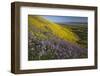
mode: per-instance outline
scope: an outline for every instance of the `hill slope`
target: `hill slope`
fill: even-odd
[[[76,43],[74,42],[78,41],[78,37],[72,32],[71,31],[70,29],[65,28],[58,24],[52,22],[43,18],[40,16],[32,16],[34,17],[30,16],[29,16],[28,20],[29,18],[29,25],[30,29],[29,27],[30,30],[33,26],[35,29],[39,29],[40,31],[40,35],[41,33],[42,32],[49,33],[47,32],[51,33],[56,36],[60,38],[68,41],[71,42]],[[43,34],[42,35],[43,37]]]
[[[87,56],[87,49],[81,48],[81,47],[77,45],[78,38],[76,34],[75,33],[71,31],[72,30],[66,27],[65,29],[62,25],[60,25],[55,23],[43,18],[44,17],[38,16],[28,16],[28,59],[31,60],[41,60],[56,59],[65,59],[80,58],[86,58]]]

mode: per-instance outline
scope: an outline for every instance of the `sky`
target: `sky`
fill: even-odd
[[[49,16],[45,15],[47,16],[41,16],[51,21],[58,23],[63,23],[74,22],[78,22],[87,23],[88,19],[87,17],[80,17],[68,16]]]

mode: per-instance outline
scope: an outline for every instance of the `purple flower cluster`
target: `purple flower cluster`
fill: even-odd
[[[87,49],[86,48],[82,48],[79,46],[75,44],[73,44],[67,41],[65,41],[56,37],[52,37],[51,39],[45,40],[40,40],[34,36],[31,35],[31,33],[29,33],[28,48],[29,52],[28,50],[28,56],[29,60],[42,60],[57,59],[66,59],[81,58],[87,58]]]

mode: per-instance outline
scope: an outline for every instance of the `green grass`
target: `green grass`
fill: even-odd
[[[63,27],[71,29],[72,31],[73,32],[78,35],[79,39],[77,42],[79,45],[85,48],[87,48],[88,44],[87,41],[88,43],[88,38],[87,40],[88,36],[88,32],[87,34],[88,30],[87,25],[63,25]]]

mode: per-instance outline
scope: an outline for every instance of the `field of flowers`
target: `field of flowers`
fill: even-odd
[[[82,58],[87,58],[87,30],[86,26],[84,27],[77,26],[75,27],[67,25],[64,26],[50,21],[40,16],[35,16],[29,15],[28,18],[28,60],[43,60],[60,59],[65,59]],[[80,28],[84,28],[82,29],[79,31]],[[84,35],[83,33],[84,31]]]

